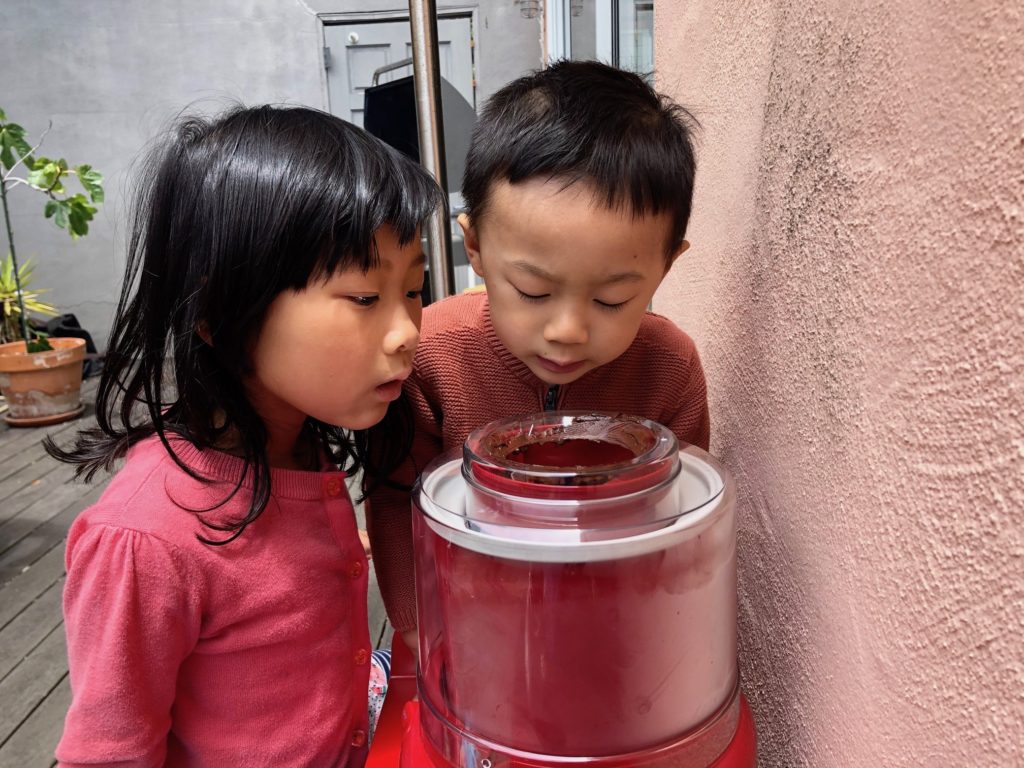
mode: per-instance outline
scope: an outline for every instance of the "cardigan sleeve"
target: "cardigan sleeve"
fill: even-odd
[[[374,566],[385,609],[394,629],[403,632],[413,629],[417,625],[416,612],[414,570],[414,545],[412,527],[411,493],[406,490],[379,485],[369,491],[366,503],[367,528],[370,538]],[[414,413],[414,435],[410,457],[390,476],[393,482],[411,488],[418,475],[442,450],[439,416],[435,415],[428,399],[423,382],[418,372],[414,372],[404,387]]]
[[[70,531],[66,553],[67,575],[64,591],[64,611],[72,699],[56,755],[61,766],[163,766],[179,667],[198,639],[202,612],[187,556],[153,535],[106,525],[88,525],[80,521]]]

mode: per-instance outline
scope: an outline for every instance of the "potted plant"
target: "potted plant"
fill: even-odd
[[[48,127],[34,147],[29,145],[22,126],[8,121],[5,112],[0,108],[0,196],[10,254],[0,274],[13,283],[13,301],[4,301],[3,333],[17,333],[16,340],[3,339],[8,343],[0,344],[0,391],[7,400],[9,411],[5,418],[11,426],[36,426],[55,423],[77,417],[82,411],[80,392],[85,341],[73,338],[47,338],[30,327],[27,309],[47,314],[54,308],[38,302],[38,292],[26,293],[23,278],[31,278],[31,265],[19,267],[8,205],[8,193],[21,185],[45,196],[44,216],[68,231],[73,240],[87,234],[89,224],[103,199],[102,176],[88,165],[69,166],[65,160],[33,156],[48,132]],[[86,193],[71,193],[63,182],[74,175]]]

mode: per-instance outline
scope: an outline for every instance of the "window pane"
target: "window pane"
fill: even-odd
[[[599,55],[597,48],[597,3],[593,0],[569,0],[570,57],[577,60],[598,59],[610,60],[610,57]]]
[[[653,42],[654,26],[654,0],[618,0],[618,28],[619,67],[646,75],[652,73],[654,68]]]

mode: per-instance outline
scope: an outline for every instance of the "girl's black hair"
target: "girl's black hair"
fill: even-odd
[[[493,184],[504,180],[514,185],[534,178],[560,180],[567,186],[580,182],[590,184],[609,209],[625,208],[637,216],[667,212],[672,219],[667,257],[675,256],[682,244],[690,215],[696,167],[692,137],[698,122],[687,110],[654,90],[642,77],[596,61],[562,61],[505,85],[488,100],[475,127],[465,167],[462,189],[468,215],[478,221],[485,216]]]
[[[128,248],[127,268],[97,395],[97,428],[82,431],[68,451],[47,440],[46,449],[53,457],[77,465],[76,475],[89,480],[100,469],[108,470],[135,443],[156,433],[173,459],[193,477],[200,477],[178,457],[168,436],[179,436],[202,449],[216,446],[231,434],[246,466],[226,501],[245,484],[252,492],[247,514],[239,520],[205,525],[231,535],[209,543],[225,543],[237,537],[265,508],[271,495],[266,426],[246,398],[242,380],[250,372],[248,355],[271,301],[284,290],[298,290],[341,269],[357,267],[365,271],[379,263],[373,235],[386,224],[393,228],[402,244],[410,242],[427,216],[444,207],[444,195],[424,169],[363,131],[329,114],[308,108],[263,106],[233,109],[213,120],[193,116],[180,119],[169,141],[155,148],[143,166]],[[384,478],[406,454],[411,440],[411,408],[400,398],[374,430],[381,434],[371,458],[366,431],[350,435],[340,428],[308,419],[308,432],[333,460],[352,471],[362,468],[370,478]]]

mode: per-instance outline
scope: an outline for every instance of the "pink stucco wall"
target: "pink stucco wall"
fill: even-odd
[[[694,108],[704,126],[690,249],[655,299],[655,308],[689,329],[701,348],[709,381],[714,425],[712,450],[732,466],[741,487],[740,561],[741,665],[744,683],[758,719],[763,767],[1024,766],[1024,201],[1024,5],[1012,2],[902,2],[658,0],[656,15],[658,86]]]

